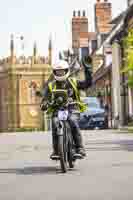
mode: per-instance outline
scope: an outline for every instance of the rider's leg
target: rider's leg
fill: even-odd
[[[57,117],[52,117],[52,137],[53,151],[50,157],[54,159],[55,157],[55,159],[59,157],[58,154],[58,139],[56,133],[56,129],[58,121],[57,123]]]
[[[78,123],[73,119],[70,117],[69,118],[69,122],[71,129],[73,137],[73,138],[75,145],[76,149],[76,153],[78,153],[82,155],[83,156],[85,156],[86,155],[85,150],[83,144],[82,136],[80,131]]]

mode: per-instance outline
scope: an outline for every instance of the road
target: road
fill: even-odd
[[[133,200],[133,134],[123,133],[113,130],[104,131],[88,131],[82,132],[87,153],[87,157],[81,161],[77,161],[74,170],[70,170],[67,174],[60,173],[60,167],[58,161],[57,163],[49,159],[49,155],[51,152],[51,137],[50,133],[9,133],[0,135],[0,200]]]

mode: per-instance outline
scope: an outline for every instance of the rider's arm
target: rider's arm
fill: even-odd
[[[47,83],[43,88],[42,91],[43,100],[48,100],[49,90]]]
[[[77,85],[78,89],[85,89],[89,87],[91,87],[92,83],[92,71],[91,66],[89,67],[84,67],[85,76],[85,80],[79,81],[81,80],[77,80]]]
[[[47,111],[47,105],[48,107],[47,103],[49,94],[49,89],[47,83],[43,88],[41,94],[42,92],[42,98],[40,106],[41,110],[45,111],[46,109]]]

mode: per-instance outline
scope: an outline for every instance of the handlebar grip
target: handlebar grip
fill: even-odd
[[[43,96],[41,92],[40,91],[36,91],[36,93],[35,93],[37,97],[42,97]]]
[[[54,104],[54,101],[49,102],[48,100],[47,104],[51,106]]]
[[[77,102],[71,102],[69,103],[68,101],[68,105],[75,105],[79,103]]]

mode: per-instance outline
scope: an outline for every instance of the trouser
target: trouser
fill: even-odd
[[[76,149],[83,148],[83,143],[81,134],[78,124],[75,120],[71,118],[71,115],[68,120],[71,130],[75,146]],[[53,116],[52,119],[52,134],[53,148],[55,152],[59,151],[57,149],[57,141],[58,143],[57,138],[58,140],[56,133],[56,129],[58,121],[58,120],[57,116]]]

